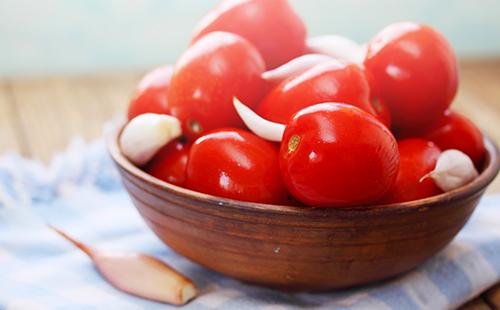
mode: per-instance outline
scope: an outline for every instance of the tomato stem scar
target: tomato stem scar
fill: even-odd
[[[297,135],[294,135],[289,139],[288,144],[288,151],[289,153],[294,152],[297,148],[300,142],[301,138]]]
[[[188,127],[195,133],[200,133],[202,130],[202,128],[198,121],[192,120],[190,120],[188,123]]]

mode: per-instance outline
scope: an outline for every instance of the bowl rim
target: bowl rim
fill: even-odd
[[[496,177],[500,169],[500,157],[498,147],[491,138],[483,134],[486,151],[483,169],[477,178],[471,182],[457,189],[437,195],[409,202],[374,205],[343,207],[333,207],[325,208],[267,204],[243,201],[206,194],[178,186],[158,179],[148,174],[133,164],[123,155],[119,146],[119,136],[124,126],[123,121],[111,128],[106,135],[107,147],[112,159],[118,166],[129,174],[158,189],[184,198],[202,203],[216,205],[220,208],[227,208],[240,211],[274,214],[290,215],[314,213],[344,214],[348,212],[355,212],[396,213],[417,211],[423,208],[437,208],[445,202],[456,201],[473,195],[485,189]]]

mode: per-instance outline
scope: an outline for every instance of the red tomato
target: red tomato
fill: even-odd
[[[376,116],[386,127],[390,129],[391,127],[391,117],[389,109],[386,103],[382,100],[378,98],[372,98],[371,101],[372,106]]]
[[[152,159],[146,166],[144,170],[148,173],[157,178],[176,185],[183,186],[186,179],[186,170],[189,152],[189,145],[180,141],[177,139],[164,146]]]
[[[422,139],[407,139],[399,141],[400,162],[398,175],[395,183],[388,195],[384,200],[385,203],[405,202],[424,198],[440,194],[441,190],[435,185],[432,179],[428,178],[422,181],[420,180],[434,169],[438,158],[441,152],[435,144],[430,141]]]
[[[209,13],[197,26],[194,32],[193,39],[193,43],[209,32],[218,31],[225,31],[237,34],[247,39],[255,45],[262,54],[269,69],[274,68],[294,58],[303,54],[306,50],[305,44],[306,34],[306,30],[305,26],[300,18],[286,0],[225,0],[217,8]]]
[[[477,166],[479,166],[485,154],[485,148],[481,131],[466,117],[455,112],[447,110],[439,123],[433,128],[419,135],[433,142],[443,150],[453,149],[457,149],[468,155]]]
[[[169,110],[167,96],[167,92],[172,75],[173,70],[172,66],[168,65],[166,66],[160,67],[146,74],[139,83],[134,95],[134,96],[129,105],[128,114],[128,121],[139,115],[146,113],[169,114]]]
[[[308,107],[295,114],[286,127],[280,152],[280,163],[284,181],[288,189],[294,197],[308,205],[323,207],[338,207],[353,206],[371,203],[383,197],[393,185],[398,171],[399,157],[396,140],[388,129],[373,116],[358,108],[344,104],[324,103]]]
[[[255,47],[245,39],[234,34],[222,32],[212,32],[199,40],[183,54],[176,65],[169,91],[168,98],[172,115],[180,119],[183,126],[183,132],[189,139],[194,139],[204,132],[221,127],[244,127],[232,104],[233,98],[236,96],[253,108],[261,100],[264,83],[260,76],[265,69],[263,60]]]
[[[284,81],[267,95],[257,109],[257,113],[268,120],[286,124],[292,115],[305,107],[320,103],[329,102],[344,102],[358,107],[373,114],[375,114],[369,100],[369,87],[365,76],[363,72],[357,65],[344,62],[340,60],[334,60],[319,64],[301,74],[292,77]]]
[[[389,107],[388,106],[384,99],[382,99],[378,90],[374,86],[373,77],[370,72],[365,70],[365,74],[369,85],[370,85],[370,101],[376,116],[382,123],[386,125],[387,128],[391,129],[392,123],[392,119]]]
[[[456,93],[458,83],[456,58],[450,45],[440,33],[427,26],[409,22],[393,24],[385,28],[370,41],[364,64],[370,78],[371,87],[389,106],[391,113],[393,126],[397,129],[404,130],[411,130],[431,125],[439,119],[451,103]]]
[[[194,190],[213,195],[245,201],[280,204],[288,202],[287,193],[280,175],[278,156],[278,148],[273,144],[258,137],[247,131],[239,129],[226,128],[215,130],[197,139],[191,148],[187,169],[187,186]]]

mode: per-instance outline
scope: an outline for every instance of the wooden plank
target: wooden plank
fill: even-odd
[[[480,297],[477,298],[467,303],[460,307],[459,306],[459,310],[494,310]]]
[[[461,112],[472,120],[485,133],[500,145],[500,88],[497,86],[500,85],[500,76],[498,73],[500,70],[500,61],[491,61],[489,62],[466,62],[461,64],[460,85],[458,95],[452,107]],[[488,192],[500,192],[500,177],[495,180],[488,189]]]
[[[50,159],[54,152],[64,149],[74,136],[79,135],[88,140],[94,139],[100,136],[103,124],[118,112],[123,112],[136,83],[140,76],[136,74],[125,74],[121,75],[110,75],[91,77],[81,77],[13,80],[12,87],[13,97],[17,104],[21,123],[26,132],[29,147],[34,158],[46,161]]]
[[[13,101],[11,89],[7,80],[0,80],[0,154],[9,151],[14,151],[26,156],[30,154],[26,144],[26,138],[24,134],[22,125],[20,124],[15,102]]]
[[[490,67],[485,67],[477,64],[473,64],[464,63],[461,68],[461,83],[455,106],[459,110],[466,114],[480,127],[497,141],[500,142],[500,89],[498,86],[500,82],[500,76],[498,73],[500,70],[500,63],[493,63]]]
[[[500,283],[499,283],[484,293],[483,296],[484,300],[494,309],[500,309]]]
[[[12,82],[14,100],[18,103],[22,124],[25,129],[29,148],[33,150],[33,157],[46,160],[50,158],[54,151],[63,149],[71,139],[73,135],[79,134],[88,139],[92,139],[100,136],[102,124],[115,113],[124,111],[126,104],[133,89],[141,74],[127,73],[80,77],[65,77],[46,79],[30,79],[16,80]],[[500,68],[500,61],[489,61],[487,62],[466,62],[461,65],[461,83],[459,93],[453,107],[467,115],[499,143],[500,141],[500,93],[498,72]],[[500,192],[500,178],[490,187],[490,191]]]

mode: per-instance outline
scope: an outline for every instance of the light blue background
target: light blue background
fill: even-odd
[[[0,76],[63,74],[74,74],[101,71],[131,70],[148,68],[163,63],[173,62],[186,46],[191,32],[197,20],[216,4],[214,0],[0,0]],[[448,0],[444,1],[422,0],[291,0],[293,4],[306,21],[311,35],[334,33],[349,36],[359,41],[365,41],[385,25],[399,20],[413,20],[431,24],[445,34],[461,57],[476,57],[500,55],[500,0]]]

